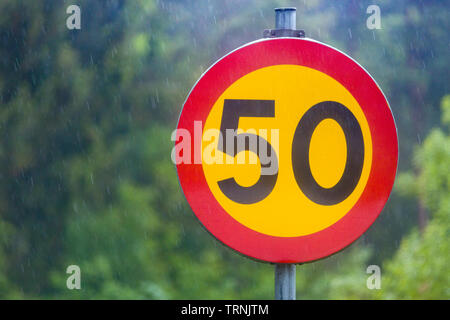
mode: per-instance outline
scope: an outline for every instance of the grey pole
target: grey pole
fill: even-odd
[[[275,264],[275,300],[296,300],[296,264]]]
[[[296,264],[275,264],[275,300],[296,300]],[[289,7],[291,8],[275,8],[275,28],[282,31],[279,35],[272,33],[272,36],[284,36],[286,30],[293,31],[296,29],[296,8]]]
[[[280,29],[295,30],[296,28],[296,8],[290,7],[286,8],[276,8],[275,11],[275,27],[276,29]]]
[[[275,29],[268,29],[264,30],[263,35],[265,38],[288,37],[293,37],[300,38],[305,37],[305,32],[302,30],[296,30],[296,8],[290,7],[283,8],[275,8]]]

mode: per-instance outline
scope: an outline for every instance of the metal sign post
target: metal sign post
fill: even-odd
[[[296,264],[275,264],[275,300],[296,300]]]
[[[296,300],[296,264],[275,264],[275,300]],[[303,30],[296,30],[296,8],[291,7],[287,8],[275,8],[275,29],[271,30],[264,30],[264,37],[304,37],[304,33]]]

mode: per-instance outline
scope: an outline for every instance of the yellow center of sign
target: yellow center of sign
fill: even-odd
[[[255,231],[272,236],[293,237],[312,234],[331,226],[348,213],[360,197],[368,180],[372,158],[372,144],[369,128],[363,112],[354,97],[338,82],[329,76],[314,69],[295,65],[278,65],[259,69],[242,77],[227,88],[215,103],[204,125],[202,146],[203,154],[202,164],[207,183],[214,196],[227,213],[243,225]],[[292,167],[292,144],[295,131],[300,120],[309,108],[323,101],[336,101],[347,107],[353,114],[360,125],[364,141],[364,163],[360,178],[353,192],[340,203],[333,205],[321,205],[312,201],[302,192],[295,179]],[[240,186],[251,186],[257,182],[261,173],[261,165],[259,159],[252,151],[242,151],[234,158],[218,150],[217,134],[221,124],[224,99],[275,100],[275,117],[239,117],[238,128],[244,132],[255,133],[265,138],[272,146],[278,158],[278,176],[275,186],[270,194],[260,201],[250,204],[243,204],[232,201],[220,189],[217,182],[233,177]],[[330,188],[338,183],[344,171],[347,158],[347,146],[344,132],[335,120],[327,118],[320,122],[315,129],[310,142],[309,157],[311,172],[317,183],[324,188]]]
[[[329,119],[324,119],[316,128],[311,139],[309,154],[309,161],[313,177],[320,186],[324,188],[330,188],[336,185],[344,172],[346,161],[347,160],[345,135],[340,126],[335,120]],[[327,141],[327,145],[325,148],[323,141]]]

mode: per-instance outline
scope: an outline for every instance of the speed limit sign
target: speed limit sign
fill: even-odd
[[[362,235],[375,220],[388,199],[396,174],[398,151],[396,128],[390,108],[382,92],[370,75],[352,59],[334,48],[309,39],[279,38],[258,40],[237,49],[222,58],[204,73],[191,91],[183,107],[176,131],[173,158],[176,162],[179,181],[189,204],[201,224],[219,241],[242,254],[258,260],[277,263],[300,263],[320,259],[341,250]]]

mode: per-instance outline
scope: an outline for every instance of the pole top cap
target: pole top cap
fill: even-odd
[[[296,7],[280,7],[278,8],[273,9],[276,11],[296,11]]]

